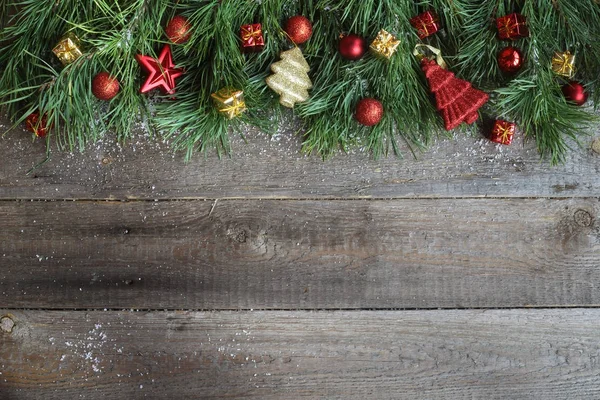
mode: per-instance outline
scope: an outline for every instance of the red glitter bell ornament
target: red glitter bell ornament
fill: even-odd
[[[186,18],[180,15],[177,15],[170,20],[167,25],[165,29],[165,33],[168,38],[172,42],[176,44],[180,44],[184,43],[189,40],[191,33],[191,26]]]
[[[353,34],[348,34],[341,39],[339,43],[339,49],[340,55],[346,59],[354,61],[358,60],[364,56],[369,47],[367,41],[363,38],[357,35]]]
[[[309,40],[312,35],[312,24],[306,17],[299,15],[289,18],[286,23],[284,30],[290,38],[295,44],[300,44],[304,43]]]
[[[100,72],[93,78],[92,83],[92,92],[97,99],[108,101],[115,97],[118,93],[120,89],[119,81],[115,78],[111,76],[108,72]]]
[[[587,100],[588,96],[584,86],[580,83],[575,81],[571,81],[563,86],[562,85],[562,90],[564,97],[565,95],[566,100],[578,106],[582,106]]]
[[[522,53],[519,49],[515,47],[510,46],[501,50],[498,54],[498,63],[499,67],[502,71],[506,73],[513,74],[517,72],[522,68],[524,61],[524,57]]]
[[[384,113],[384,109],[382,103],[376,99],[372,98],[362,98],[358,103],[355,110],[355,119],[361,124],[367,126],[373,126],[379,123],[382,118]]]

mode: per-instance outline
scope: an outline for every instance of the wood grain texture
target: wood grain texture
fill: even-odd
[[[405,159],[400,160],[392,156],[378,160],[360,151],[338,155],[324,162],[319,157],[301,155],[299,138],[294,135],[298,127],[285,125],[273,140],[251,131],[247,132],[246,142],[238,137],[232,137],[233,156],[219,160],[215,155],[198,155],[189,163],[184,163],[181,154],[173,155],[168,144],[156,144],[154,140],[142,135],[122,147],[113,144],[110,139],[89,147],[84,154],[71,154],[54,151],[50,161],[30,175],[25,173],[44,158],[45,144],[41,141],[31,143],[30,134],[16,130],[0,140],[0,152],[4,160],[0,163],[0,199],[167,199],[284,198],[288,199],[325,198],[335,199],[346,198],[531,197],[600,197],[600,155],[588,149],[593,137],[582,139],[583,148],[572,151],[565,165],[554,167],[540,161],[533,143],[524,144],[521,137],[511,146],[500,146],[481,138],[458,133],[454,139],[439,139],[415,160],[404,147]]]
[[[470,308],[475,307],[566,306],[600,306],[600,228],[597,222],[598,199],[407,199],[382,201],[371,200],[337,201],[310,200],[119,202],[40,202],[0,201],[0,303],[11,308],[256,309]]]
[[[85,398],[92,399],[196,399],[229,398],[278,399],[318,398],[337,399],[503,399],[536,399],[551,400],[595,399],[600,397],[600,333],[598,329],[600,309],[542,310],[326,312],[118,312],[0,311],[0,316],[10,314],[16,325],[12,333],[0,332],[0,392],[5,400]]]

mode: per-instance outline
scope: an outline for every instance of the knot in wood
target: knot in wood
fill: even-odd
[[[12,332],[15,325],[14,321],[8,316],[3,316],[0,320],[0,330],[3,332],[10,333]]]
[[[585,227],[589,227],[591,226],[593,222],[593,218],[591,214],[587,211],[580,209],[575,212],[574,217],[575,222],[578,226]]]
[[[600,137],[599,137],[594,140],[593,141],[591,147],[594,152],[598,154],[600,154]]]

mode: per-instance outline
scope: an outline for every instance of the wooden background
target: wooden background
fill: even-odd
[[[524,144],[520,137],[511,147],[501,147],[478,137],[459,135],[452,140],[440,139],[415,159],[406,151],[403,161],[393,157],[377,160],[358,150],[325,161],[302,154],[293,126],[284,126],[274,139],[250,130],[245,141],[234,136],[232,157],[196,156],[189,164],[170,152],[168,143],[157,143],[142,134],[123,146],[108,138],[78,154],[54,152],[50,161],[30,175],[25,173],[44,157],[45,145],[17,129],[0,140],[0,399],[274,398],[441,399],[599,399],[600,395],[600,223],[600,156],[590,148],[600,133],[592,132],[570,155],[565,165],[554,167],[540,161],[533,143]]]

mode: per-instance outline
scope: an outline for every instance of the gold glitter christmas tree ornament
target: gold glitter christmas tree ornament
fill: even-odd
[[[53,52],[62,63],[65,66],[73,62],[83,55],[79,38],[72,32],[68,32],[67,34],[63,36],[57,45],[53,48]]]
[[[308,75],[310,68],[305,59],[300,49],[296,47],[292,49],[285,51],[280,54],[281,61],[272,64],[271,67],[273,74],[266,78],[266,83],[271,89],[280,95],[280,104],[289,108],[293,108],[295,103],[305,101],[309,98],[308,89],[312,88],[312,83]]]

